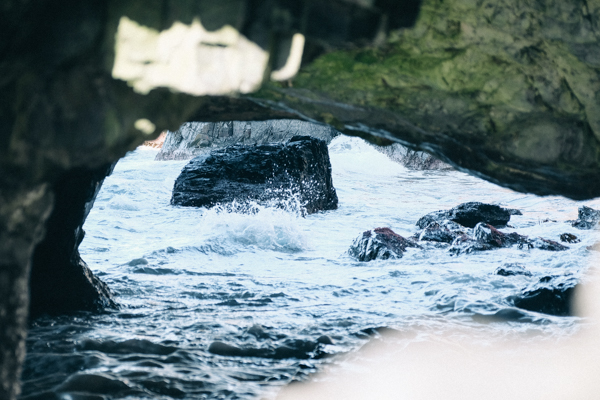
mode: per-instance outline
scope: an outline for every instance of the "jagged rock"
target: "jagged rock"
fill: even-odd
[[[573,295],[578,283],[574,277],[557,277],[547,276],[540,279],[539,282],[526,290],[521,294],[510,299],[514,304],[517,307],[531,311],[560,316],[568,316],[573,315],[572,304]]]
[[[560,239],[562,242],[573,243],[578,243],[582,241],[576,236],[572,234],[568,233],[564,233],[560,235]]]
[[[418,240],[425,241],[430,241],[446,243],[452,243],[456,237],[466,234],[468,230],[464,227],[451,221],[446,220],[440,223],[434,222],[429,223],[418,236]]]
[[[46,224],[46,236],[36,247],[33,255],[30,282],[31,293],[30,300],[30,317],[34,318],[44,313],[56,315],[76,311],[100,311],[106,308],[117,307],[106,284],[94,275],[79,255],[78,247],[84,237],[83,224],[92,207],[97,194],[105,177],[112,171],[113,165],[92,169],[77,169],[63,175],[54,186],[55,206]]]
[[[390,159],[403,165],[408,169],[417,170],[451,170],[453,167],[428,153],[420,151],[414,151],[398,143],[394,143],[387,146],[374,146],[378,151],[388,156]]]
[[[554,251],[559,251],[568,250],[567,246],[562,245],[558,242],[542,238],[530,239],[526,236],[514,232],[510,233],[504,233],[498,230],[490,224],[482,223],[478,223],[473,230],[472,236],[464,235],[459,235],[452,243],[450,251],[456,254],[474,252],[472,251],[489,250],[517,245],[521,248],[531,249],[536,248],[541,250]]]
[[[310,136],[324,140],[328,145],[339,133],[330,126],[297,120],[281,119],[283,120],[253,121],[237,121],[206,123],[200,122],[191,122],[183,124],[177,131],[168,133],[160,152],[156,156],[155,160],[179,160],[190,159],[198,155],[207,153],[216,149],[238,144],[243,145],[252,145],[274,143],[283,143],[295,136]]]
[[[592,229],[596,227],[600,221],[600,210],[596,210],[586,206],[583,206],[578,209],[578,218],[575,222],[571,225],[579,229]]]
[[[235,201],[243,203],[249,200],[282,204],[297,195],[301,207],[308,213],[336,209],[338,200],[337,195],[332,183],[331,168],[327,147],[323,140],[304,136],[296,136],[284,144],[273,144],[253,146],[232,146],[195,158],[183,169],[174,186],[171,204],[180,206],[211,207],[217,204],[229,203]]]
[[[491,225],[483,223],[478,223],[473,230],[473,239],[479,242],[495,247],[508,247],[517,244],[521,245],[528,244],[527,236],[520,235],[514,232],[508,234],[501,232]]]
[[[384,227],[366,231],[356,238],[348,251],[350,255],[360,261],[369,261],[377,259],[385,260],[388,259],[400,259],[408,247],[413,247],[420,248],[418,244],[399,235],[394,232],[389,228]]]
[[[532,276],[531,272],[527,270],[524,266],[516,263],[507,263],[502,266],[497,268],[494,272],[494,274],[502,276],[514,276],[519,275],[528,276]]]
[[[469,202],[463,203],[447,211],[442,210],[430,213],[419,219],[416,224],[419,228],[423,229],[433,222],[441,222],[448,220],[455,222],[465,227],[474,228],[480,221],[495,226],[500,227],[504,226],[509,222],[511,215],[522,215],[519,210],[503,208],[499,206],[477,202]]]

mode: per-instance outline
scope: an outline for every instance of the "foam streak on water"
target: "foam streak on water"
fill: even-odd
[[[250,399],[270,396],[278,387],[306,376],[332,360],[330,355],[353,351],[384,328],[440,334],[454,329],[484,331],[487,339],[526,331],[547,338],[568,336],[577,330],[578,320],[525,312],[526,318],[490,323],[486,317],[512,307],[506,299],[546,275],[583,274],[591,246],[600,238],[595,231],[577,231],[564,221],[576,218],[578,205],[600,206],[600,202],[576,202],[558,197],[541,197],[513,192],[456,171],[415,172],[396,164],[358,138],[338,137],[330,145],[333,179],[340,201],[338,210],[304,216],[291,205],[289,210],[252,205],[254,213],[239,213],[239,205],[225,205],[210,210],[170,206],[172,184],[187,161],[153,161],[157,150],[141,148],[127,155],[106,180],[85,225],[87,235],[80,248],[83,259],[110,286],[122,308],[118,312],[40,319],[33,324],[28,341],[28,357],[23,377],[25,398],[104,399],[116,398],[181,399],[219,398]],[[402,259],[360,263],[345,253],[356,236],[366,230],[386,225],[407,238],[416,232],[415,222],[427,212],[450,208],[466,201],[488,202],[522,210],[523,216],[513,216],[509,231],[556,240],[561,233],[571,232],[583,239],[581,243],[569,245],[570,250],[559,253],[513,248],[454,256],[445,248],[409,249]],[[533,276],[499,277],[492,272],[504,263],[519,263],[532,272]],[[419,335],[405,340],[420,341]]]

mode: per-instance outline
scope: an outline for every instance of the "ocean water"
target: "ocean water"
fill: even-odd
[[[340,136],[329,147],[339,206],[337,210],[303,216],[292,198],[287,210],[256,205],[256,214],[238,213],[236,204],[210,209],[170,206],[172,184],[187,161],[153,161],[158,149],[139,148],[122,159],[105,182],[85,225],[86,237],[80,247],[82,258],[113,291],[121,309],[98,315],[83,313],[72,316],[38,319],[32,325],[27,344],[28,353],[23,374],[23,399],[271,399],[289,382],[305,380],[343,355],[352,353],[385,332],[420,331],[423,335],[478,331],[478,340],[489,341],[521,333],[551,341],[575,335],[582,323],[579,317],[557,317],[523,310],[518,317],[494,318],[497,314],[516,315],[509,299],[547,275],[583,278],[593,246],[600,238],[599,232],[574,230],[567,221],[576,219],[580,204],[600,209],[600,201],[576,202],[560,197],[542,197],[514,192],[457,171],[411,171],[390,160],[360,139]],[[564,252],[509,248],[453,256],[446,246],[426,246],[422,249],[411,249],[399,260],[357,262],[346,253],[353,240],[368,228],[389,227],[406,238],[417,232],[416,221],[425,214],[469,201],[488,202],[523,211],[502,231],[555,240],[566,231],[582,239]],[[495,269],[507,263],[517,263],[528,269],[533,276],[495,276]],[[399,344],[423,340],[420,335],[407,335]]]

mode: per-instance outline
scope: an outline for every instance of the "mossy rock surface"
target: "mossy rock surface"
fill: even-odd
[[[503,1],[425,0],[415,27],[394,32],[383,46],[332,52],[320,57],[302,70],[293,82],[293,88],[265,87],[257,97],[284,103],[305,115],[332,124],[344,133],[391,138],[430,152],[459,168],[517,190],[542,194],[559,194],[578,199],[600,196],[600,26],[600,1],[545,2],[508,0]]]

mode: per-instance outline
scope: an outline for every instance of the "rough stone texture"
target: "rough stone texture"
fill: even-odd
[[[406,168],[414,170],[441,170],[452,169],[452,166],[425,152],[412,150],[409,148],[398,143],[395,143],[388,146],[376,146],[377,150],[386,155],[392,160],[405,166]]]
[[[363,232],[360,236],[356,238],[349,250],[348,253],[359,261],[369,261],[378,259],[383,260],[401,258],[408,247],[413,247],[420,248],[418,244],[399,235],[394,232],[389,228],[377,228]]]
[[[59,314],[82,310],[91,311],[99,311],[109,307],[117,307],[106,284],[94,276],[79,254],[78,247],[84,237],[85,233],[82,227],[105,177],[112,171],[113,164],[95,169],[73,169],[63,175],[54,185],[55,205],[46,225],[46,236],[36,247],[33,255],[30,282],[31,295],[30,304],[30,317],[34,318],[44,313]]]
[[[446,220],[452,221],[466,227],[473,228],[480,222],[484,222],[488,224],[500,227],[504,226],[509,222],[511,215],[521,215],[520,211],[512,209],[508,209],[495,205],[486,204],[477,202],[463,203],[447,211],[442,210],[430,213],[419,219],[416,224],[419,228],[423,229],[433,222],[442,222]]]
[[[519,249],[531,249],[535,248],[548,251],[562,251],[570,249],[558,242],[538,237],[532,240],[525,236],[515,232],[509,233],[504,233],[498,230],[492,225],[481,222],[475,226],[470,236],[466,234],[457,236],[452,243],[450,251],[456,254],[465,253],[470,253],[474,251],[490,250],[500,248],[518,245]]]
[[[583,206],[578,209],[578,219],[571,225],[579,229],[586,229],[588,230],[597,227],[600,220],[600,211],[591,208],[586,206]]]
[[[524,245],[522,244],[528,245],[528,241],[526,236],[523,236],[513,232],[513,233],[506,234],[498,230],[492,225],[484,223],[478,223],[473,230],[473,239],[481,243],[495,247],[508,247],[517,244]]]
[[[40,185],[29,189],[15,190],[8,190],[0,185],[0,349],[0,399],[14,399],[18,392],[18,382],[21,370],[21,365],[25,356],[25,346],[26,328],[28,316],[28,285],[31,262],[31,254],[36,243],[42,239],[44,232],[44,222],[51,210],[53,201],[52,194],[47,185]]]
[[[344,133],[397,140],[417,150],[424,150],[459,169],[515,190],[543,195],[558,193],[574,199],[600,197],[600,0],[547,1],[497,0],[468,1],[460,0],[423,0],[415,27],[396,32],[380,47],[338,51],[326,54],[301,70],[290,88],[273,86],[260,91],[261,98],[295,109],[312,118],[330,123]]]
[[[284,120],[254,121],[235,121],[212,123],[191,122],[183,124],[177,131],[168,133],[160,152],[156,156],[155,160],[180,160],[189,159],[201,154],[207,153],[214,149],[238,144],[247,145],[253,145],[287,141],[294,136],[312,136],[323,140],[328,144],[339,133],[327,125],[317,124],[304,121],[282,119]]]
[[[454,222],[446,220],[439,223],[434,221],[429,223],[418,236],[418,239],[422,241],[429,241],[447,243],[451,243],[459,236],[470,233],[468,229]]]
[[[175,182],[171,201],[173,205],[201,207],[209,207],[234,201],[242,204],[249,200],[263,203],[287,205],[296,197],[302,210],[311,213],[323,210],[332,210],[337,208],[338,198],[332,182],[331,169],[327,146],[323,140],[306,136],[296,136],[284,144],[270,144],[254,146],[237,145],[214,151],[206,155],[199,156],[186,165]]]
[[[560,316],[568,316],[573,315],[572,304],[573,297],[577,284],[576,278],[570,277],[556,277],[548,276],[540,279],[538,283],[534,284],[520,295],[515,297],[513,300],[515,306],[521,308],[531,311]]]

